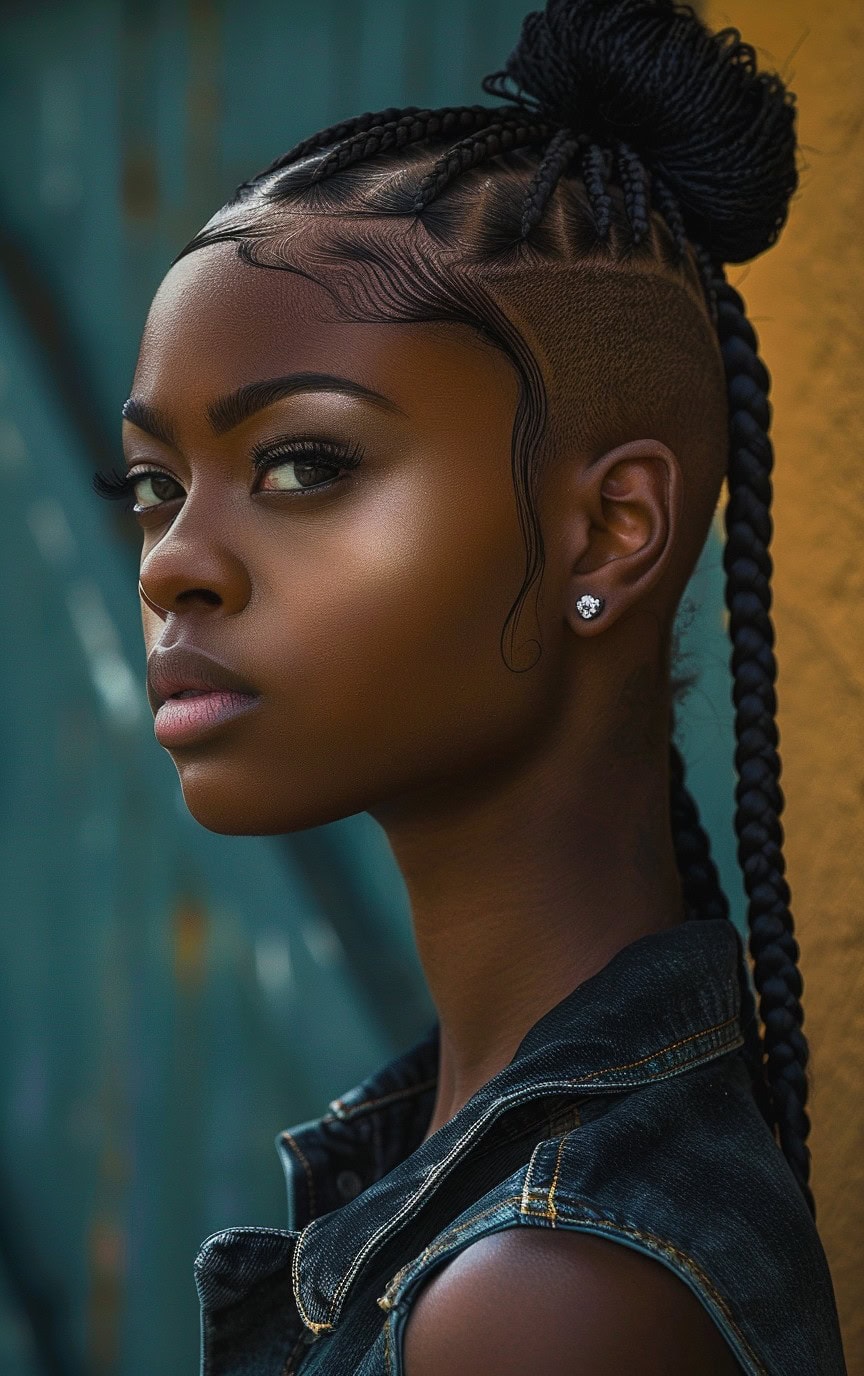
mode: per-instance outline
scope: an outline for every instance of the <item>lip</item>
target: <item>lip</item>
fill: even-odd
[[[156,648],[150,653],[147,664],[147,695],[154,714],[174,695],[188,691],[210,694],[229,694],[258,697],[258,690],[236,672],[204,651],[187,644],[175,644],[165,648]]]
[[[228,721],[245,714],[259,705],[260,695],[221,690],[200,692],[197,696],[185,698],[170,697],[159,707],[154,720],[154,734],[163,747],[186,745],[198,741]]]
[[[154,716],[154,733],[160,744],[166,747],[185,745],[205,737],[227,722],[246,713],[260,703],[260,695],[255,687],[234,670],[207,653],[191,645],[178,643],[165,648],[155,648],[147,661],[147,694]],[[195,697],[177,698],[176,693],[196,693]]]

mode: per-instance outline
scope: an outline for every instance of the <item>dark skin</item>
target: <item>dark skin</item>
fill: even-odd
[[[147,650],[180,642],[212,652],[262,694],[257,711],[221,724],[201,742],[171,749],[187,805],[202,826],[223,834],[285,834],[367,810],[384,828],[408,887],[417,944],[442,1028],[439,1083],[427,1138],[510,1060],[529,1027],[626,944],[681,920],[681,895],[668,821],[666,634],[688,568],[678,543],[686,475],[663,435],[630,435],[602,455],[556,455],[537,498],[547,557],[536,621],[533,592],[519,622],[512,659],[519,668],[543,651],[530,671],[514,674],[501,657],[500,633],[523,580],[525,557],[510,468],[510,438],[519,385],[509,361],[463,326],[357,324],[334,320],[322,288],[288,273],[244,266],[230,244],[194,252],[170,270],[150,309],[132,390],[168,427],[161,439],[127,419],[123,439],[129,465],[159,469],[169,481],[140,483],[142,626]],[[700,1303],[666,1267],[602,1238],[521,1228],[476,1243],[436,1274],[421,1294],[406,1330],[408,1376],[492,1369],[501,1373],[725,1373],[739,1370]],[[353,384],[351,395],[317,383],[274,401],[223,433],[215,433],[206,408],[242,385],[297,374],[336,375]],[[332,457],[284,459],[262,474],[251,466],[251,446],[275,439],[362,448],[361,463],[330,485]],[[586,591],[606,600],[602,617],[585,623],[574,606]]]

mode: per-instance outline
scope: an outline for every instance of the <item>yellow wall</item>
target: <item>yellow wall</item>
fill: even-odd
[[[712,29],[735,25],[798,94],[803,181],[779,245],[749,267],[731,268],[730,279],[743,293],[774,381],[776,618],[788,865],[805,982],[805,1028],[811,1043],[812,1151],[819,1226],[834,1275],[851,1376],[864,1376],[864,825],[864,386],[864,7],[859,0],[716,0],[703,11]]]

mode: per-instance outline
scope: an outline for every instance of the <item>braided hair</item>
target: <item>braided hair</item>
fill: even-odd
[[[810,1207],[806,1064],[798,953],[784,872],[771,598],[771,467],[769,378],[740,294],[726,282],[724,264],[745,262],[775,244],[797,185],[794,97],[776,75],[758,71],[754,51],[734,28],[712,34],[689,6],[669,0],[549,0],[544,10],[527,15],[516,47],[502,69],[484,78],[483,90],[501,103],[432,109],[388,108],[333,125],[295,146],[247,181],[177,256],[231,240],[247,263],[298,272],[323,284],[342,310],[358,320],[457,320],[478,330],[511,358],[520,377],[521,397],[514,426],[513,471],[529,562],[517,609],[542,568],[543,542],[532,503],[538,456],[550,421],[543,378],[531,348],[484,283],[492,272],[527,279],[535,296],[562,262],[596,282],[593,312],[606,330],[601,306],[625,280],[654,284],[651,309],[672,310],[657,284],[676,277],[678,301],[690,300],[688,329],[707,373],[714,349],[724,412],[704,412],[702,430],[728,431],[725,573],[734,684],[737,783],[735,825],[748,900],[749,945],[763,1033],[743,974],[745,1047],[757,1100]],[[678,751],[670,746],[670,817],[688,917],[727,920],[730,912]],[[581,312],[579,329],[591,329],[591,312]],[[704,542],[717,491],[696,545]]]

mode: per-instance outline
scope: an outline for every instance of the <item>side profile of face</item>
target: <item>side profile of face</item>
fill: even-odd
[[[323,288],[295,274],[245,265],[232,244],[218,244],[180,259],[160,286],[147,319],[123,430],[127,464],[165,475],[141,480],[134,493],[143,537],[140,571],[145,649],[182,645],[204,651],[240,675],[260,696],[254,710],[217,723],[193,741],[169,746],[189,809],[204,827],[226,834],[282,834],[367,810],[382,819],[390,809],[443,804],[535,751],[579,735],[575,720],[591,702],[573,691],[580,650],[595,633],[572,608],[581,592],[608,595],[616,614],[638,607],[642,583],[656,583],[663,569],[679,494],[675,458],[654,440],[605,467],[579,497],[577,469],[550,470],[544,509],[573,512],[573,519],[546,525],[542,596],[528,598],[512,648],[517,673],[502,658],[501,631],[523,583],[526,555],[513,484],[510,447],[519,383],[509,360],[462,325],[350,323],[336,318]],[[251,387],[253,402],[242,409],[226,399]]]

